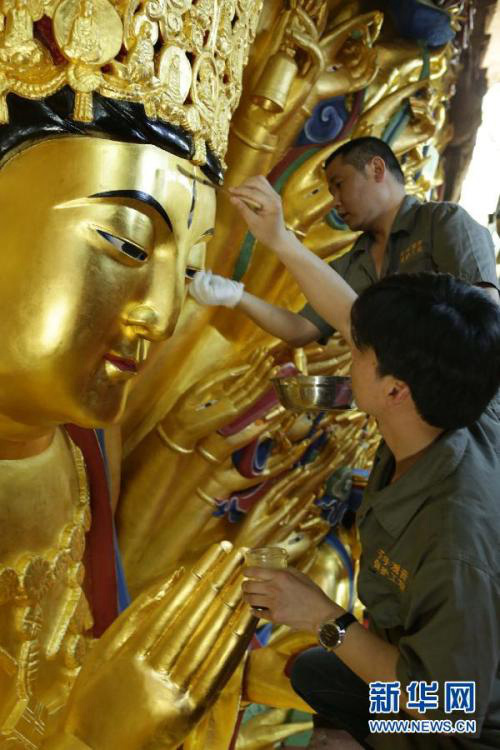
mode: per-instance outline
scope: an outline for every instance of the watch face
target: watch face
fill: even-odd
[[[320,631],[320,641],[323,646],[327,648],[334,648],[339,642],[339,627],[333,622],[326,622],[321,626]]]

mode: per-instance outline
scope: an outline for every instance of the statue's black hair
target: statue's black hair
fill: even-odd
[[[0,159],[25,142],[61,135],[104,135],[116,140],[134,143],[148,143],[188,160],[192,159],[194,152],[193,138],[188,132],[179,127],[159,119],[153,119],[146,116],[142,104],[111,99],[95,93],[93,97],[94,116],[91,123],[79,122],[72,119],[75,95],[69,87],[65,87],[55,94],[42,100],[30,100],[11,93],[6,97],[9,114],[9,123],[0,127]],[[207,162],[201,169],[209,179],[220,184],[224,178],[220,160],[207,148]]]

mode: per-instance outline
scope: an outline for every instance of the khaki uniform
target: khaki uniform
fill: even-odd
[[[493,243],[488,230],[475,221],[464,209],[454,203],[436,202],[421,203],[416,197],[406,196],[394,221],[386,249],[381,276],[396,273],[410,273],[426,271],[447,272],[471,284],[485,282],[498,287]],[[358,294],[376,282],[378,278],[370,250],[372,239],[368,233],[363,233],[357,240],[350,251],[330,264]],[[320,317],[309,304],[299,313],[316,325],[323,338],[333,335],[334,329]]]
[[[393,456],[383,442],[380,446],[358,516],[360,535],[363,550],[358,584],[360,597],[368,611],[372,628],[383,639],[397,645],[400,653],[396,674],[402,689],[413,680],[439,683],[440,708],[422,713],[422,719],[476,719],[479,737],[422,735],[371,735],[368,740],[371,747],[398,750],[436,748],[500,748],[500,405],[495,398],[480,419],[471,427],[444,433],[397,482],[388,485],[394,464]],[[443,713],[443,690],[445,681],[474,681],[476,686],[476,714]],[[399,718],[411,718],[402,713]]]

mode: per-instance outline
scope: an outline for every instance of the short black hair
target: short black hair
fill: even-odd
[[[143,104],[108,98],[98,93],[93,93],[93,105],[94,115],[91,122],[74,121],[73,116],[75,94],[67,85],[55,94],[40,100],[32,100],[10,93],[7,97],[9,124],[0,125],[0,159],[23,144],[54,137],[72,135],[83,135],[101,137],[106,136],[115,140],[133,143],[151,144],[190,161],[195,153],[192,135],[182,128],[162,120],[151,118],[145,115]],[[220,161],[211,150],[207,147],[207,162],[201,169],[212,181],[220,184],[223,180],[223,173]]]
[[[394,153],[387,143],[381,139],[374,137],[360,137],[349,141],[338,148],[325,160],[325,169],[338,157],[342,157],[345,162],[353,166],[359,171],[363,171],[365,166],[373,157],[378,156],[383,159],[388,170],[398,182],[404,185],[405,180],[404,175],[398,160]]]
[[[379,376],[391,375],[403,381],[409,386],[414,403],[420,415],[429,425],[444,429],[456,429],[470,425],[477,420],[500,387],[500,307],[481,289],[465,283],[448,274],[436,273],[392,274],[365,290],[356,300],[352,308],[351,321],[353,341],[359,350],[373,349],[377,357]]]

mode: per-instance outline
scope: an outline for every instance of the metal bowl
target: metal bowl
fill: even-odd
[[[350,377],[336,376],[309,376],[299,375],[297,376],[271,378],[271,381],[281,403],[288,409],[296,411],[314,411],[345,410],[353,408],[353,400]]]

